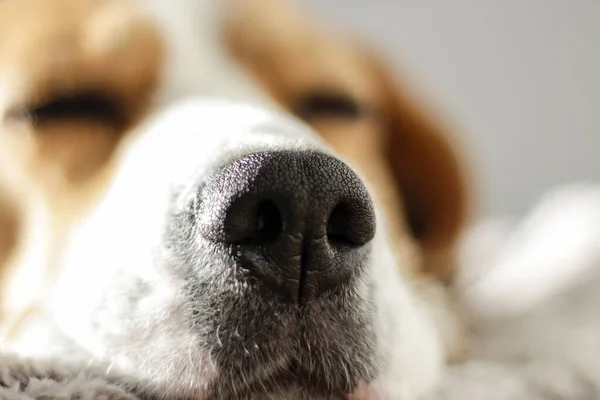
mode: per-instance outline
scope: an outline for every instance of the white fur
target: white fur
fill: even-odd
[[[139,0],[142,7],[149,16],[155,21],[167,44],[167,65],[159,97],[161,103],[187,97],[194,97],[199,95],[248,101],[252,104],[273,107],[277,107],[242,70],[231,58],[223,46],[219,34],[219,27],[225,17],[230,1],[200,0],[178,0],[167,3],[163,0]]]

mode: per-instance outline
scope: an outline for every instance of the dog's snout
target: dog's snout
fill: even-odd
[[[215,174],[200,192],[200,230],[204,237],[231,249],[237,267],[247,270],[273,290],[294,302],[309,301],[334,288],[341,286],[359,273],[369,250],[368,245],[375,233],[375,217],[372,203],[365,187],[357,175],[341,161],[322,153],[311,151],[275,151],[250,154],[231,163]]]

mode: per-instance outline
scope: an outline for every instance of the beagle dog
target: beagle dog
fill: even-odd
[[[454,270],[454,245],[467,216],[469,195],[462,161],[450,133],[366,47],[313,22],[287,0],[5,0],[0,3],[0,264],[2,276],[1,324],[5,345],[21,354],[38,357],[74,354],[107,362],[137,377],[140,396],[175,399],[276,399],[385,398],[417,399],[434,388],[448,361],[461,354],[465,338],[448,289]]]

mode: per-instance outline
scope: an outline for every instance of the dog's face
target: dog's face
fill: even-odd
[[[36,317],[47,316],[58,331],[93,355],[139,375],[150,390],[170,397],[221,398],[332,398],[357,394],[363,384],[371,393],[416,395],[433,383],[445,356],[436,321],[412,288],[417,273],[406,274],[420,248],[449,246],[463,213],[462,187],[453,157],[442,136],[390,89],[376,62],[352,47],[325,46],[323,53],[344,48],[341,76],[355,77],[340,81],[325,73],[327,66],[316,58],[304,81],[253,61],[231,35],[230,49],[253,76],[258,87],[289,112],[252,104],[253,95],[244,104],[219,99],[200,90],[186,102],[171,84],[173,74],[183,71],[196,83],[195,69],[182,69],[170,29],[178,30],[146,3],[126,3],[104,0],[10,0],[0,4],[0,100],[2,123],[1,150],[7,168],[0,181],[12,194],[0,200],[0,223],[6,228],[7,257],[5,314],[22,313],[33,307]],[[23,271],[38,271],[41,284],[24,289],[34,301],[13,302]],[[264,50],[283,63],[295,58],[264,39],[246,48]],[[27,221],[38,215],[47,216],[42,240],[41,246]],[[421,169],[450,174],[449,182],[423,178]],[[28,246],[46,255],[42,260],[28,259]],[[291,114],[306,119],[328,144]],[[433,197],[440,195],[454,206],[444,209]],[[407,146],[399,153],[388,151],[400,142]],[[16,220],[9,208],[23,209]]]

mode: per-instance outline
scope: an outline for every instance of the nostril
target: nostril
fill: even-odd
[[[283,219],[280,211],[274,202],[270,200],[265,200],[256,205],[253,200],[244,198],[238,201],[232,208],[225,222],[228,231],[227,240],[230,244],[256,246],[263,245],[275,242],[282,233],[283,225]]]
[[[355,246],[354,242],[348,233],[348,221],[346,221],[348,213],[348,205],[340,202],[333,210],[327,222],[327,238],[330,243],[334,245],[346,245]]]
[[[283,225],[282,217],[278,208],[272,201],[263,201],[259,206],[257,210],[256,220],[254,232],[252,239],[258,244],[263,243],[269,243],[273,242],[278,238],[282,231]]]
[[[358,247],[364,245],[373,238],[374,224],[371,217],[362,211],[360,206],[354,205],[347,202],[341,202],[334,207],[327,222],[327,237],[330,244],[340,246]]]

